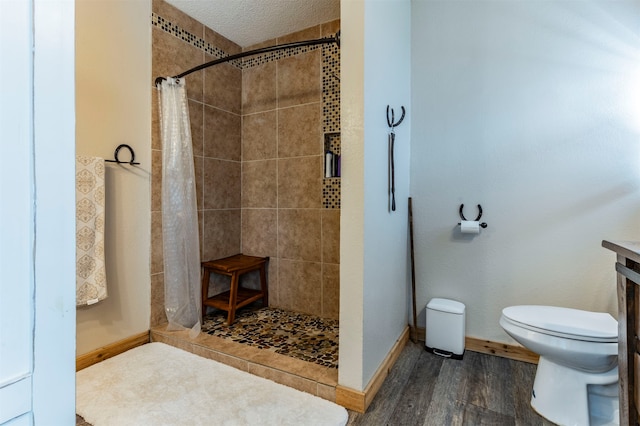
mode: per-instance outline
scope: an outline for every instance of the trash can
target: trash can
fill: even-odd
[[[457,359],[462,359],[464,354],[465,344],[465,305],[460,302],[448,299],[435,298],[430,300],[426,307],[426,335],[425,344],[426,350],[440,356]]]

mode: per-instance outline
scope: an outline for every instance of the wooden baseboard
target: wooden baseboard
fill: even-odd
[[[76,358],[76,371],[79,371],[85,368],[129,350],[147,343],[150,342],[149,331],[148,331],[132,336],[93,351],[82,355]]]
[[[409,339],[409,334],[410,330],[407,326],[369,382],[364,391],[360,391],[339,385],[336,388],[336,403],[348,409],[362,413],[364,413],[381,387],[390,370],[397,360]]]
[[[536,364],[538,363],[539,355],[521,346],[489,341],[466,336],[465,339],[465,349],[471,351],[493,355],[515,360]],[[424,342],[426,339],[426,329],[418,326],[417,331],[418,340]]]
[[[488,354],[525,362],[536,364],[538,363],[539,355],[521,346],[513,345],[468,337],[465,338],[465,345],[467,349],[476,352]]]

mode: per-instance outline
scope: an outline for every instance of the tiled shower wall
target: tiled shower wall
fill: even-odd
[[[327,61],[327,51],[321,47],[314,47],[298,54],[264,59],[244,67],[242,100],[243,128],[242,148],[243,154],[242,197],[242,249],[247,254],[270,256],[270,304],[287,309],[338,319],[339,303],[339,209],[323,209],[323,189],[324,133],[327,127],[323,118],[323,73],[323,66]],[[260,47],[331,36],[339,29],[339,22],[335,21],[249,47],[248,50]],[[324,91],[329,87],[325,78]]]
[[[323,208],[323,132],[339,130],[339,113],[335,113],[335,101],[331,109],[333,116],[329,119],[323,108],[327,110],[326,92],[331,90],[335,99],[336,77],[327,80],[328,57],[334,61],[337,53],[328,47],[302,48],[295,52],[218,65],[186,76],[193,144],[202,261],[240,253],[270,257],[269,272],[270,305],[331,318],[338,318],[339,292],[339,208]],[[173,75],[226,54],[239,53],[240,47],[161,0],[153,0],[153,54],[152,85],[155,77]],[[151,326],[164,323],[161,198],[162,151],[158,122],[157,93],[154,89],[152,137],[152,245],[151,252],[152,293]],[[330,35],[339,29],[337,21],[263,43],[269,45]],[[227,285],[223,279],[212,283],[212,293]]]

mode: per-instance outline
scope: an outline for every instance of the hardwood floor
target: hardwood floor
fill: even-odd
[[[466,351],[463,360],[446,359],[427,352],[422,344],[409,342],[365,414],[350,411],[348,425],[401,425],[405,426],[422,425],[436,426],[449,425],[534,425],[546,426],[555,425],[536,414],[529,404],[536,365],[489,355]]]

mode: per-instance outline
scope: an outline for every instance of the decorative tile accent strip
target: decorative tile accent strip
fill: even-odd
[[[336,155],[341,155],[340,120],[340,49],[336,44],[330,45],[323,45],[322,56],[322,88],[323,130],[325,133],[325,152],[328,148]],[[341,179],[337,177],[335,178],[323,178],[323,208],[328,209],[340,209],[341,189]]]
[[[212,45],[201,38],[190,33],[153,12],[151,24],[182,40],[212,56],[217,59],[223,58],[230,55],[217,47]],[[308,46],[298,47],[276,51],[235,60],[229,62],[238,69],[247,69],[276,60],[285,58],[312,51],[321,48],[323,45]],[[336,50],[339,47],[335,46]]]
[[[340,49],[336,44],[330,45],[323,45],[322,56],[322,68],[323,101],[323,130],[325,133],[332,132],[340,132]]]
[[[234,323],[230,326],[226,325],[226,312],[216,311],[206,316],[201,330],[215,336],[309,362],[332,368],[338,368],[338,349],[339,321],[275,308],[263,308],[255,310],[248,307],[237,311]]]
[[[229,56],[226,52],[217,47],[212,45],[201,38],[188,32],[177,25],[163,18],[155,13],[152,13],[152,17],[151,21],[152,25],[182,40],[212,56],[217,59]],[[242,69],[242,60],[234,60],[229,63],[238,68]]]
[[[245,58],[243,60],[242,68],[246,69],[261,65],[269,62],[285,58],[316,50],[322,45],[315,45],[313,46],[304,46],[285,49]]]
[[[323,178],[323,208],[328,209],[340,209],[341,191],[340,177],[335,177],[333,178]]]

